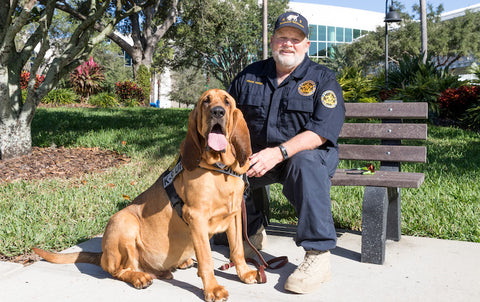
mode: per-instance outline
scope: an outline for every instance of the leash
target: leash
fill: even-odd
[[[257,268],[259,275],[258,273],[257,283],[266,283],[267,279],[266,278],[265,269],[278,269],[284,266],[288,261],[288,256],[282,256],[274,258],[268,261],[266,261],[258,250],[253,245],[250,241],[248,237],[247,230],[247,219],[245,201],[245,197],[242,202],[241,208],[242,214],[242,229],[243,237],[252,250],[256,253],[261,263],[251,258],[245,258],[246,262],[252,264]],[[226,270],[236,265],[232,262],[231,262],[220,267],[220,270]],[[276,265],[272,265],[276,263]]]

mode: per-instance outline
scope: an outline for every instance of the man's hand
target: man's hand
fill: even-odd
[[[283,160],[283,157],[281,151],[277,146],[272,148],[268,148],[264,149],[257,153],[253,154],[250,158],[250,164],[251,164],[250,168],[247,172],[247,177],[262,177],[267,172]]]
[[[247,172],[247,177],[261,177],[279,163],[283,161],[283,156],[280,148],[276,147],[264,149],[254,154],[250,158],[250,168]],[[285,147],[290,158],[297,153],[304,150],[312,150],[324,144],[327,140],[313,132],[308,130],[307,130],[298,134],[288,141],[281,144]]]

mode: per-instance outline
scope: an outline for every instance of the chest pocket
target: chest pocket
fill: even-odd
[[[260,89],[248,89],[246,93],[242,94],[237,101],[237,106],[242,112],[247,123],[250,133],[260,133],[265,126],[266,116],[265,103],[263,95],[263,91]]]
[[[313,113],[314,104],[313,103],[313,98],[306,97],[302,97],[300,98],[299,97],[295,98],[289,99],[286,107],[286,111],[289,112],[297,112]]]
[[[304,127],[308,122],[313,113],[314,109],[314,102],[312,97],[292,97],[294,98],[284,99],[283,102],[283,108],[282,112],[279,112],[279,124],[278,126],[282,133],[289,138],[290,138],[303,131]]]
[[[263,95],[264,91],[263,89],[263,85],[255,84],[251,83],[247,83],[244,92],[239,97],[237,101],[237,106],[244,114],[246,119],[250,118],[250,120],[256,120],[260,118],[264,118],[265,111],[264,110],[265,103]]]

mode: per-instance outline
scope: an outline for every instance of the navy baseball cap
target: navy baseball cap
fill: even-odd
[[[302,31],[306,37],[308,37],[309,31],[308,22],[305,17],[304,18],[301,14],[294,12],[287,12],[279,16],[275,24],[274,31],[274,32],[279,29],[287,26],[296,28]]]

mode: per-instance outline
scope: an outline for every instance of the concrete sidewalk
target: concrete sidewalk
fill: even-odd
[[[298,295],[286,292],[282,287],[288,276],[303,259],[304,253],[292,240],[293,229],[280,225],[272,225],[267,231],[269,235],[269,245],[263,254],[267,260],[273,256],[287,255],[290,262],[281,269],[267,271],[267,284],[246,285],[239,281],[233,268],[226,271],[215,270],[218,282],[226,287],[230,294],[229,301],[349,301],[422,301],[480,301],[480,243],[474,243],[403,236],[401,242],[387,242],[386,261],[384,265],[365,264],[360,262],[360,250],[361,236],[356,233],[339,231],[338,246],[332,253],[332,280],[324,284],[320,290],[312,294]],[[166,281],[156,279],[151,287],[140,291],[126,283],[113,279],[99,267],[88,264],[51,264],[44,261],[40,261],[28,266],[6,262],[0,262],[0,302],[19,301],[38,301],[42,302],[69,301],[93,302],[98,301],[113,301],[118,302],[129,301],[203,301],[202,283],[194,268],[173,272],[174,279]],[[215,269],[227,262],[228,251],[225,247],[213,246]],[[101,244],[101,238],[95,238],[67,250],[80,250],[99,251]]]

